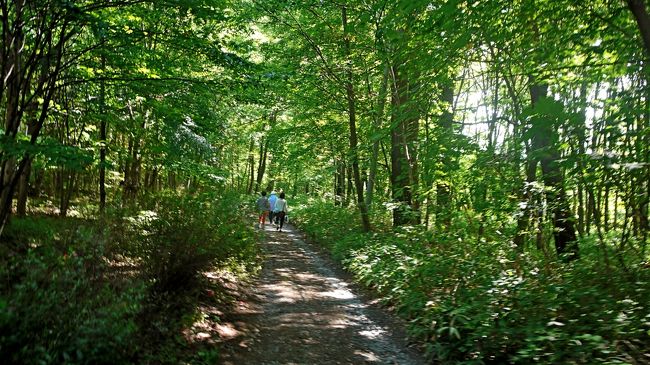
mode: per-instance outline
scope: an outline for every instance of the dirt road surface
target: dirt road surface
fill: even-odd
[[[226,365],[268,365],[329,364],[388,364],[415,365],[426,364],[420,354],[407,346],[403,325],[363,295],[357,294],[340,270],[311,244],[306,243],[301,234],[291,226],[285,227],[284,232],[277,232],[273,226],[267,225],[264,232],[263,247],[266,259],[261,275],[250,291],[253,295],[234,312],[228,314],[228,323],[223,324],[222,335],[225,339],[220,362]]]

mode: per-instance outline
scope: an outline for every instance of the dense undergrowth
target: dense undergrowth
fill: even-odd
[[[383,299],[409,321],[412,338],[423,343],[429,357],[437,362],[448,364],[648,364],[650,349],[650,277],[647,260],[637,253],[625,253],[622,260],[606,263],[597,243],[588,239],[581,241],[581,259],[568,263],[546,258],[539,252],[517,253],[506,236],[499,236],[497,231],[489,240],[477,241],[470,228],[459,222],[445,233],[437,235],[417,227],[405,227],[392,231],[386,221],[375,220],[376,233],[362,234],[358,226],[356,212],[313,200],[305,204],[295,204],[292,214],[295,222],[314,240],[328,248],[360,282],[375,289]]]
[[[254,230],[244,223],[245,211],[238,208],[238,196],[191,195],[158,195],[149,202],[151,209],[144,211],[115,210],[100,220],[38,216],[13,220],[0,247],[0,357],[5,364],[49,364],[200,363],[217,356],[214,351],[190,351],[192,345],[181,334],[198,317],[197,304],[208,284],[203,273],[208,270],[228,271],[242,276],[255,271],[259,263]]]

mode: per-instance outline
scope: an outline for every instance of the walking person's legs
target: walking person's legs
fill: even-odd
[[[279,227],[279,231],[281,231],[282,230],[285,216],[285,212],[282,211],[278,213]]]
[[[264,228],[265,223],[267,214],[268,214],[268,211],[264,211],[260,213],[259,220],[259,228]]]

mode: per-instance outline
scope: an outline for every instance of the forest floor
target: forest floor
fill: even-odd
[[[422,355],[408,345],[403,323],[396,319],[360,289],[355,287],[344,272],[314,245],[307,243],[296,229],[289,225],[280,233],[271,225],[267,224],[262,241],[265,261],[261,274],[250,287],[237,289],[239,300],[223,317],[216,329],[219,334],[221,346],[220,362],[225,365],[248,364],[388,364],[412,365],[425,364]]]

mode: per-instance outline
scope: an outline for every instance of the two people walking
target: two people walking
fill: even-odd
[[[277,197],[275,192],[271,192],[270,197],[266,198],[266,192],[262,190],[261,195],[257,200],[256,205],[259,213],[258,222],[259,228],[263,229],[266,221],[266,217],[269,216],[269,222],[273,223],[273,219],[275,218],[276,230],[282,231],[283,226],[288,208],[284,192],[281,192],[279,198]]]

